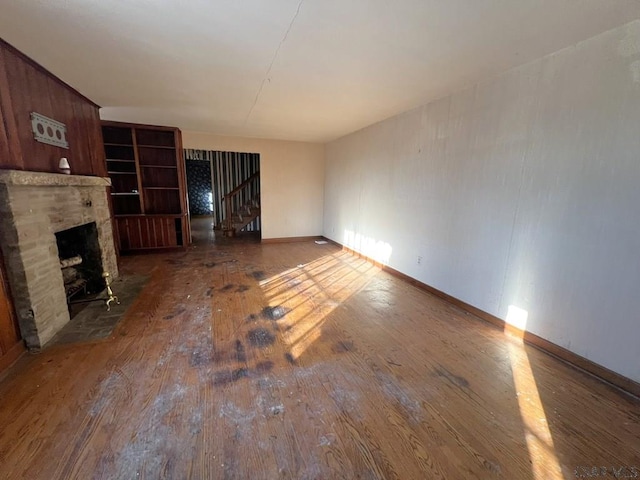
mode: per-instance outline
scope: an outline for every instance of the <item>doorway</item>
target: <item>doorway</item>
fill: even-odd
[[[195,241],[203,232],[203,227],[206,227],[208,240],[219,239],[224,236],[248,235],[260,237],[261,224],[260,211],[260,180],[259,175],[260,155],[256,153],[234,152],[208,150],[184,149],[189,207]]]

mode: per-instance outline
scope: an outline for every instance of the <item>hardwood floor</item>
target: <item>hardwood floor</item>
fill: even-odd
[[[592,474],[640,473],[640,402],[559,361],[512,338],[497,329],[331,245],[317,245],[313,242],[263,245],[249,239],[214,244],[208,231],[194,230],[200,241],[187,251],[122,258],[122,272],[152,275],[148,284],[111,337],[101,342],[50,347],[37,356],[24,356],[0,382],[0,479],[66,479],[349,478],[536,479],[585,477]]]

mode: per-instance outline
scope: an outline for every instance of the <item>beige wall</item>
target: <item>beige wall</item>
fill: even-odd
[[[323,224],[324,156],[324,146],[319,144],[236,137],[228,137],[202,133],[183,131],[183,143],[185,148],[256,153],[260,154],[261,200],[262,212],[262,239],[321,235]]]
[[[640,135],[640,21],[635,21],[459,92],[327,144],[324,235],[387,263],[393,268],[640,383],[640,349],[638,345],[638,326],[640,271],[640,187]]]

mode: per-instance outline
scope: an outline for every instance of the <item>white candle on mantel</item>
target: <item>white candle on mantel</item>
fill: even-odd
[[[59,169],[62,173],[67,174],[71,174],[70,165],[67,158],[65,157],[61,157],[59,163]]]

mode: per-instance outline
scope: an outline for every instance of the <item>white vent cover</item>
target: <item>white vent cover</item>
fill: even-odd
[[[63,123],[56,121],[38,113],[32,112],[31,117],[32,128],[35,140],[39,142],[69,149],[68,142],[66,138],[66,127]]]

